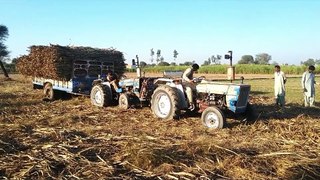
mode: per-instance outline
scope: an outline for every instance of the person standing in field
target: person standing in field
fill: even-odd
[[[314,107],[315,95],[315,89],[314,84],[316,84],[315,80],[315,76],[314,72],[315,68],[312,64],[310,67],[309,65],[308,71],[307,71],[303,73],[301,82],[304,94],[304,103],[305,107],[311,106],[309,107]]]
[[[285,75],[283,71],[281,71],[281,69],[279,65],[277,65],[275,66],[274,81],[274,85],[275,101],[277,106],[284,107],[285,103],[285,86],[286,80],[287,80]]]

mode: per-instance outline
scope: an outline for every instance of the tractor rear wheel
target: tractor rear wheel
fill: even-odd
[[[219,128],[223,128],[225,126],[226,120],[226,119],[222,111],[216,107],[207,107],[202,113],[202,114],[201,118],[202,122],[206,127],[215,129]]]
[[[91,103],[96,106],[100,107],[104,107],[110,105],[111,103],[112,96],[111,92],[111,88],[109,86],[100,84],[97,84],[93,86],[90,94]]]
[[[178,119],[180,115],[178,93],[177,89],[166,85],[162,86],[159,86],[154,92],[151,98],[151,109],[154,115],[159,118],[167,120],[170,119]]]
[[[46,83],[44,86],[43,90],[44,96],[44,100],[51,101],[53,101],[55,98],[55,93],[53,89],[53,87],[51,83]]]

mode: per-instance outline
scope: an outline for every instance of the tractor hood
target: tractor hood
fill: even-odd
[[[250,85],[242,84],[229,83],[225,83],[202,80],[196,87],[198,93],[203,93],[220,95],[224,95],[227,107],[227,108],[235,113],[241,113],[245,111],[248,102],[250,90]]]
[[[212,81],[202,80],[201,83],[200,83],[196,86],[197,92],[205,93],[209,93],[225,95],[239,95],[241,87],[242,88],[250,88],[250,85],[245,84],[227,83],[216,82]]]

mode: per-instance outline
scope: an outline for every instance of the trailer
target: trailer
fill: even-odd
[[[71,79],[67,80],[62,80],[52,79],[41,77],[33,77],[32,81],[34,89],[43,89],[44,94],[44,98],[48,100],[53,100],[57,98],[61,92],[77,95],[85,95],[89,96],[93,85],[94,80],[99,79],[105,77],[108,71],[115,71],[114,64],[116,63],[110,60],[105,62],[101,61],[93,60],[75,60],[73,63]]]

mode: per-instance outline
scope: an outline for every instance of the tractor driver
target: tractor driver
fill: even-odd
[[[115,91],[116,91],[119,89],[118,82],[119,84],[119,80],[117,74],[110,70],[109,70],[107,74],[106,80],[108,81]]]
[[[195,84],[193,80],[193,74],[198,71],[199,67],[199,65],[197,64],[193,64],[193,65],[185,70],[182,76],[183,83],[186,90],[186,93],[189,104],[189,109],[193,110],[195,107],[194,103],[193,102],[193,91],[197,90],[196,89]]]

